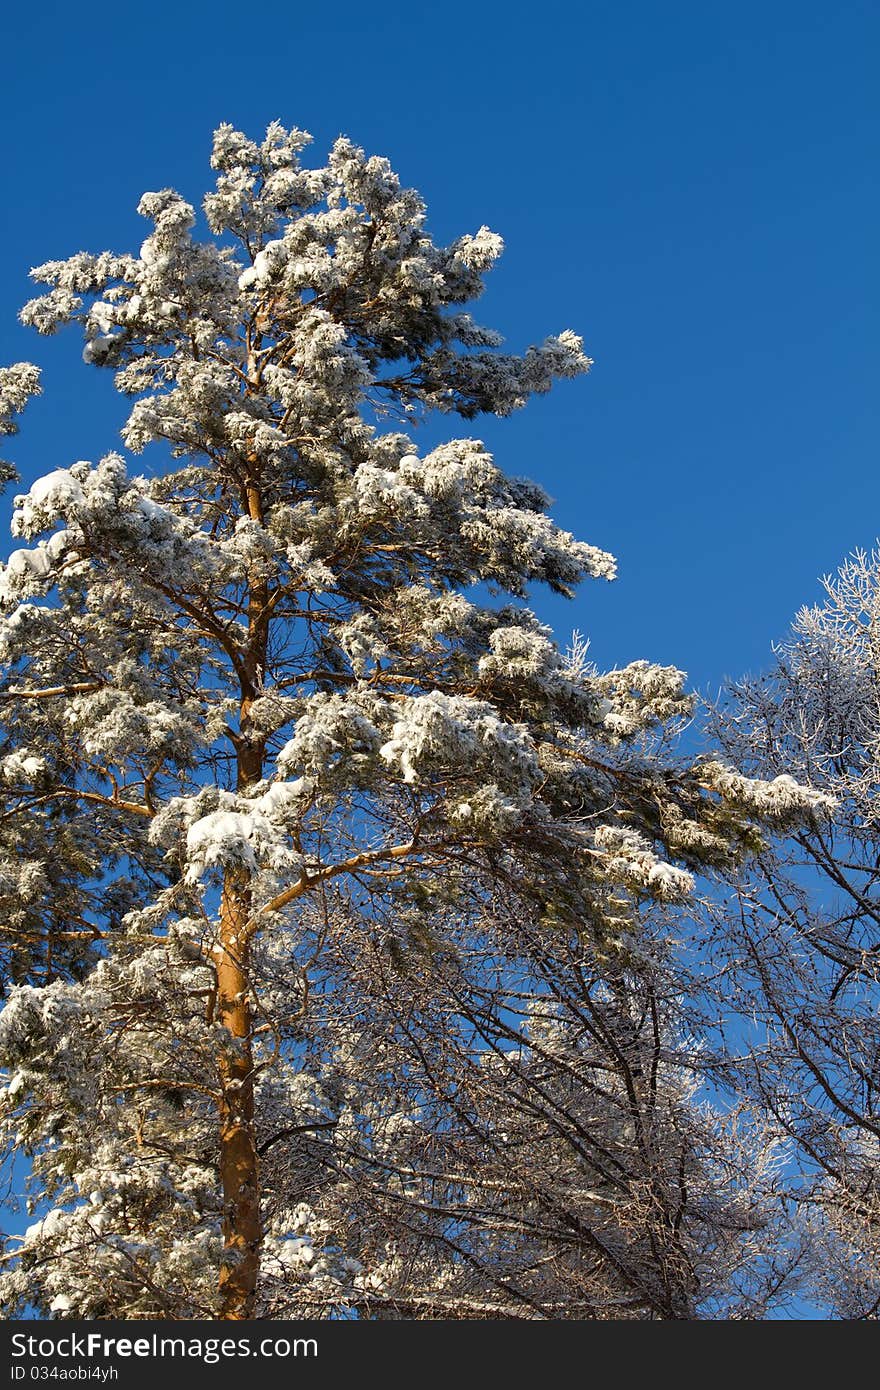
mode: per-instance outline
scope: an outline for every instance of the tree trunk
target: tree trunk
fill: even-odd
[[[220,1318],[243,1321],[254,1316],[262,1241],[261,1194],[254,1107],[254,1064],[250,999],[250,923],[252,904],[249,877],[245,871],[230,871],[225,874],[221,906],[217,964],[217,1022],[228,1030],[218,1063],[220,1090],[219,1174],[223,1201],[223,1257],[219,1276]],[[251,738],[250,712],[257,687],[262,684],[267,648],[270,609],[268,587],[262,576],[251,576],[248,582],[248,637],[242,678],[237,751],[237,791],[241,791],[262,778],[266,739]],[[262,501],[257,480],[258,462],[254,457],[248,461],[252,472],[242,503],[251,519],[263,523]]]
[[[247,1319],[253,1315],[262,1240],[259,1169],[254,1120],[254,1090],[248,970],[249,943],[246,932],[251,909],[247,875],[229,873],[224,886],[221,907],[221,924],[217,973],[217,1022],[227,1029],[229,1035],[219,1058],[220,1095],[220,1179],[224,1205],[223,1226],[224,1250],[219,1279],[222,1319]]]

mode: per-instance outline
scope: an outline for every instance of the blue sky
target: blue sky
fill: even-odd
[[[12,452],[28,478],[114,447],[121,413],[107,375],[83,367],[74,334],[46,343],[16,325],[30,265],[82,249],[136,249],[147,229],[133,210],[143,190],[172,185],[197,202],[208,185],[210,132],[223,119],[259,134],[273,117],[312,130],[317,159],[340,131],[391,159],[403,180],[423,192],[438,240],[488,224],[504,236],[508,248],[477,314],[518,349],[566,326],[581,332],[596,363],[590,378],[563,385],[508,421],[482,420],[459,431],[481,435],[507,471],[536,477],[555,496],[555,516],[584,539],[618,554],[621,577],[613,586],[590,584],[574,604],[541,599],[536,605],[564,640],[575,625],[592,636],[595,660],[606,667],[643,656],[684,667],[702,690],[763,663],[798,606],[818,596],[817,579],[856,545],[871,547],[880,530],[877,436],[877,152],[880,10],[873,4],[777,0],[583,3],[436,5],[339,3],[327,9],[168,2],[133,8],[92,0],[87,6],[6,6],[0,26],[7,58],[0,98],[8,216],[0,236],[0,363],[31,356],[45,366],[46,396],[32,408]]]

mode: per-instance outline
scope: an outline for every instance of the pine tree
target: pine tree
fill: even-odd
[[[649,742],[691,709],[680,672],[641,661],[602,675],[576,650],[565,655],[523,601],[533,583],[569,595],[585,576],[612,578],[614,560],[554,525],[541,487],[503,475],[478,439],[459,437],[421,454],[411,436],[426,412],[506,414],[591,364],[571,331],[513,357],[465,311],[502,246],[486,228],[438,248],[427,234],[423,202],[380,160],[339,139],[321,169],[299,163],[308,136],[273,125],[260,145],[225,125],[214,136],[215,189],[203,201],[210,235],[197,240],[195,210],[171,189],[145,195],[138,209],[153,225],[138,255],[80,254],[33,272],[48,289],[21,316],[42,334],[78,322],[88,364],[109,370],[132,406],[122,437],[130,454],[150,448],[151,472],[138,474],[119,453],[54,469],[17,499],[12,529],[25,543],[2,568],[2,885],[11,988],[0,1021],[6,1143],[31,1153],[37,1193],[50,1203],[0,1277],[5,1306],[90,1317],[282,1316],[293,1308],[377,1310],[395,1259],[393,1308],[412,1316],[400,1289],[449,1284],[478,1266],[483,1308],[558,1308],[561,1282],[546,1299],[523,1272],[521,1214],[502,1241],[498,1208],[481,1254],[455,1234],[481,1160],[473,1134],[503,1131],[468,1091],[518,1014],[531,1019],[555,969],[588,970],[602,999],[602,971],[620,981],[646,904],[686,900],[699,867],[725,867],[758,843],[755,819],[788,825],[821,802],[785,776],[757,783],[716,762],[674,767]],[[39,386],[35,369],[22,363],[0,378],[5,427]],[[448,1203],[451,1118],[470,1132],[460,1201]],[[613,1238],[592,1284],[613,1292],[632,1286]],[[643,1271],[631,1307],[679,1317],[694,1299],[650,1295]],[[416,1230],[421,1244],[406,1270],[398,1255]],[[540,1079],[521,1066],[518,1085],[533,1096]],[[581,1235],[596,1253],[595,1229],[581,1210]],[[589,1120],[595,1142],[613,1116]],[[570,1315],[585,1316],[582,1289]]]

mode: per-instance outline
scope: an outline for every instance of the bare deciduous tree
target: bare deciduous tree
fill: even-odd
[[[857,552],[825,584],[825,602],[800,611],[789,639],[777,649],[775,667],[764,677],[739,683],[715,718],[716,731],[725,754],[745,773],[768,777],[783,769],[836,799],[833,816],[772,840],[736,901],[722,917],[719,940],[743,1015],[752,1021],[746,1059],[732,1070],[737,1085],[756,1096],[798,1145],[799,1159],[791,1190],[810,1226],[818,1298],[844,1318],[876,1318],[880,1312],[880,1104],[880,761],[880,558]],[[732,1039],[732,1050],[742,1050],[743,1036]]]

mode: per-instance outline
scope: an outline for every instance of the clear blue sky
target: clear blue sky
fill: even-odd
[[[622,578],[613,586],[591,584],[574,604],[539,602],[563,639],[575,625],[592,636],[594,657],[605,667],[642,656],[683,666],[702,689],[762,663],[798,606],[817,597],[816,578],[856,545],[871,546],[880,531],[876,371],[880,8],[872,3],[773,0],[583,3],[404,4],[308,6],[170,3],[131,7],[92,0],[86,5],[6,5],[0,26],[6,58],[1,96],[6,214],[0,240],[0,363],[31,356],[45,365],[47,396],[32,408],[12,452],[29,477],[114,448],[120,414],[107,375],[84,368],[74,334],[47,343],[15,325],[30,265],[82,249],[136,250],[146,229],[133,210],[142,191],[172,185],[196,201],[208,185],[210,132],[223,119],[259,134],[273,117],[312,130],[318,157],[340,131],[391,159],[403,179],[424,193],[435,237],[446,239],[488,222],[509,247],[478,313],[518,349],[566,326],[581,332],[597,365],[589,379],[563,385],[508,421],[481,420],[463,430],[486,438],[506,471],[533,475],[553,494],[561,523],[619,557]]]

